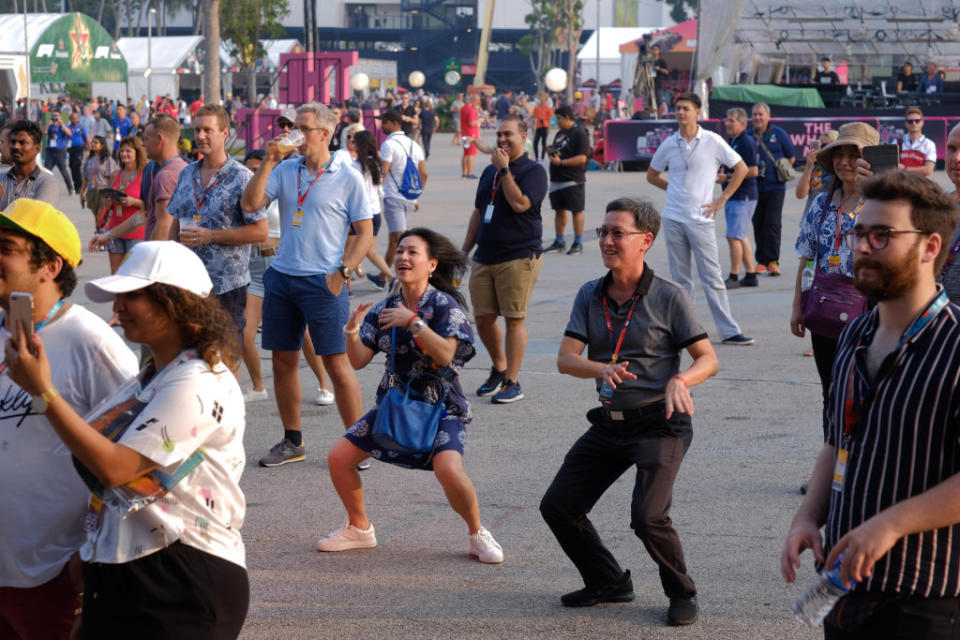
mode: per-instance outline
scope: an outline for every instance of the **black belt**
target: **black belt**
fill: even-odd
[[[603,414],[612,421],[617,422],[629,422],[661,412],[665,410],[665,402],[661,400],[644,406],[632,409],[616,410],[612,410],[605,407],[601,407]]]

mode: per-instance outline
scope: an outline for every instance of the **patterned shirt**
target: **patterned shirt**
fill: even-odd
[[[428,286],[419,302],[418,314],[434,332],[445,338],[456,337],[458,342],[453,359],[448,366],[453,373],[459,374],[464,365],[475,355],[472,330],[469,320],[452,296]],[[400,293],[390,296],[370,308],[360,327],[359,336],[364,345],[376,352],[381,351],[387,354],[384,373],[377,390],[375,402],[379,405],[390,386],[390,359],[392,330],[380,328],[379,317],[384,309],[396,306],[400,299]],[[424,372],[438,374],[432,367],[433,360],[420,349],[409,331],[397,329],[397,339],[395,371],[401,385],[405,387],[411,378]],[[445,400],[445,407],[449,415],[461,416],[468,422],[470,418],[470,407],[457,378],[453,380]],[[428,402],[435,402],[439,396],[440,384],[432,381],[423,392]],[[423,390],[415,383],[415,390]]]
[[[265,209],[250,213],[244,212],[240,205],[241,196],[252,175],[251,171],[230,156],[226,163],[205,187],[201,185],[199,175],[201,161],[191,163],[181,171],[173,194],[167,206],[167,211],[175,218],[180,220],[200,217],[200,226],[211,229],[229,229],[252,224],[267,217]],[[191,248],[204,263],[214,284],[214,294],[221,295],[250,283],[249,264],[250,244],[234,245],[212,243]]]
[[[841,234],[854,228],[860,208],[860,204],[851,212],[840,212],[831,192],[824,192],[816,196],[813,203],[804,215],[801,225],[800,233],[795,248],[799,258],[817,259],[817,266],[821,273],[826,274],[831,272],[840,273],[853,278],[852,253]],[[841,218],[839,233],[837,227],[839,218]]]

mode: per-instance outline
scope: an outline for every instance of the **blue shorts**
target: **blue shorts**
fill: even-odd
[[[726,238],[742,240],[746,238],[751,222],[752,216],[757,204],[757,200],[729,200],[725,205],[726,231]]]
[[[124,255],[128,253],[138,244],[144,240],[140,239],[134,239],[119,237],[121,238],[113,238],[108,246],[109,253]]]
[[[264,293],[262,324],[262,348],[272,351],[297,351],[301,348],[305,330],[308,325],[316,355],[327,355],[345,353],[346,338],[342,330],[348,319],[350,310],[348,292],[344,285],[336,296],[327,289],[325,275],[291,276],[270,268],[263,275]]]

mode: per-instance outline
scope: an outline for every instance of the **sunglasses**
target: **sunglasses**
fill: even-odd
[[[921,123],[922,121],[922,119],[906,119],[906,123],[910,124],[914,124]]]
[[[293,125],[292,124],[285,121],[282,121],[277,123],[278,128],[283,129],[287,129],[287,130],[291,129]]]

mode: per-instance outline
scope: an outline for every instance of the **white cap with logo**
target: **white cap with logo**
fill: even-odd
[[[100,303],[113,301],[117,294],[138,290],[156,283],[165,284],[182,289],[203,297],[208,296],[213,288],[213,284],[201,259],[190,249],[174,241],[146,241],[138,244],[133,248],[115,274],[88,282],[85,286],[86,295],[91,301]]]

